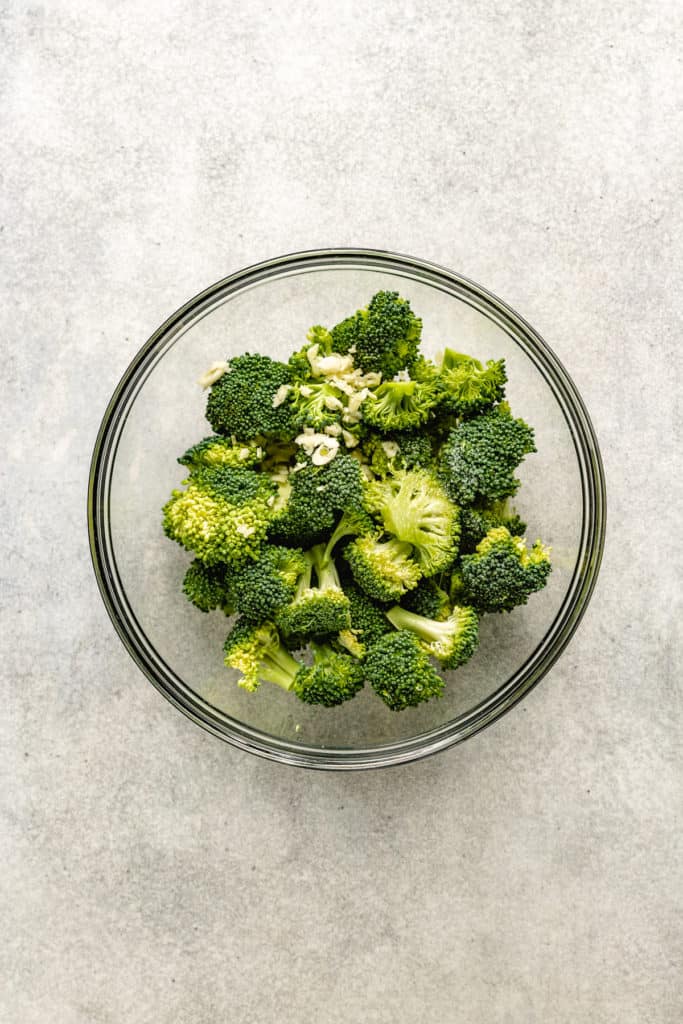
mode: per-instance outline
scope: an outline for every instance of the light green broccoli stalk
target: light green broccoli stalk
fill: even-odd
[[[388,620],[399,630],[410,630],[420,642],[425,652],[437,658],[445,668],[454,669],[465,663],[473,655],[478,643],[478,616],[472,608],[456,606],[445,620],[439,621],[427,618],[397,606],[386,612]]]
[[[224,659],[226,666],[234,669],[242,674],[237,684],[246,690],[254,692],[264,681],[278,686],[285,690],[291,690],[301,665],[282,644],[276,628],[269,622],[257,624],[239,618],[226,638],[224,646]]]
[[[334,562],[324,563],[324,544],[312,549],[304,555],[306,567],[299,580],[293,599],[277,611],[275,618],[277,626],[288,640],[296,639],[302,646],[313,638],[331,636],[350,627],[349,602],[341,587]],[[317,585],[312,584],[314,570],[317,578]]]

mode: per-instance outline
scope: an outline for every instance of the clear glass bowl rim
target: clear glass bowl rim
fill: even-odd
[[[575,633],[595,587],[603,552],[606,523],[606,503],[604,471],[596,435],[580,394],[563,365],[539,334],[518,314],[495,295],[461,275],[429,261],[387,251],[358,248],[336,248],[291,253],[244,268],[210,286],[183,305],[158,328],[133,358],[112,395],[98,432],[91,461],[88,491],[88,523],[91,557],[101,596],[116,631],[138,666],[158,690],[196,724],[237,747],[278,762],[316,769],[348,770],[387,767],[426,757],[473,736],[515,706],[548,672]],[[225,716],[191,690],[164,661],[139,627],[118,575],[110,529],[110,492],[118,440],[136,395],[163,352],[165,340],[221,296],[233,295],[278,275],[344,268],[377,270],[407,276],[451,293],[494,320],[531,358],[558,401],[573,440],[579,466],[582,494],[582,525],[575,571],[561,606],[551,626],[527,661],[497,690],[467,712],[435,729],[395,742],[357,748],[307,746],[282,739]]]

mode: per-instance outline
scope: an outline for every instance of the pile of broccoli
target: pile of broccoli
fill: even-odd
[[[332,707],[353,698],[367,683],[391,710],[402,710],[442,695],[446,683],[439,669],[454,669],[465,663],[477,648],[479,619],[483,614],[511,610],[545,585],[551,568],[548,549],[537,540],[530,548],[524,538],[526,527],[509,504],[521,484],[514,474],[526,455],[535,451],[533,428],[513,415],[505,399],[506,372],[503,360],[482,362],[449,349],[435,362],[419,354],[422,322],[397,292],[381,291],[365,307],[330,329],[317,325],[309,331],[306,343],[285,363],[261,354],[245,354],[214,365],[201,381],[210,389],[205,415],[214,433],[189,449],[178,461],[188,472],[182,488],[173,491],[163,510],[163,531],[195,556],[183,580],[183,592],[198,609],[238,616],[224,644],[224,663],[240,673],[239,685],[251,692],[266,682],[292,692],[305,703]]]

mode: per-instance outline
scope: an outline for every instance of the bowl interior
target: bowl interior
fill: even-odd
[[[508,704],[534,680],[535,660],[551,646],[586,569],[585,465],[562,390],[546,371],[534,337],[521,321],[509,320],[495,300],[459,279],[442,277],[413,265],[351,258],[324,261],[282,261],[259,275],[244,275],[211,289],[160,329],[129,370],[105,417],[94,497],[98,549],[107,601],[124,639],[157,686],[215,732],[295,761],[300,750],[310,759],[343,760],[350,751],[395,751],[408,744],[413,752],[455,736],[486,709]],[[513,411],[535,427],[538,452],[526,459],[519,474],[523,481],[515,505],[527,523],[530,542],[539,536],[552,547],[554,569],[547,588],[513,613],[483,618],[479,650],[465,667],[448,674],[445,697],[412,710],[394,714],[368,690],[335,710],[310,707],[269,685],[250,695],[235,685],[235,674],[222,665],[222,644],[230,624],[220,612],[201,614],[181,594],[181,579],[191,556],[162,535],[160,509],[170,493],[185,478],[176,456],[211,431],[204,417],[206,395],[195,381],[212,362],[252,350],[284,359],[302,343],[311,324],[331,325],[361,306],[379,289],[400,290],[423,320],[423,351],[431,357],[446,344],[482,359],[505,357],[509,377],[508,396]]]

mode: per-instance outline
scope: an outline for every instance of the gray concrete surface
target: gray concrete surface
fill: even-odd
[[[674,0],[609,2],[262,3],[56,1],[2,5],[2,268],[2,669],[0,1021],[10,1024],[357,1024],[500,1022],[507,1024],[677,1024],[682,1018],[680,579],[680,377],[682,210],[681,5]],[[188,723],[146,683],[117,639],[100,602],[88,558],[84,502],[88,462],[101,414],[120,373],[149,333],[188,296],[234,269],[279,253],[325,245],[366,245],[412,253],[457,269],[503,296],[545,334],[584,394],[603,446],[610,498],[610,532],[601,581],[579,633],[545,682],[511,715],[465,746],[400,770],[340,777],[288,770],[237,752]]]

